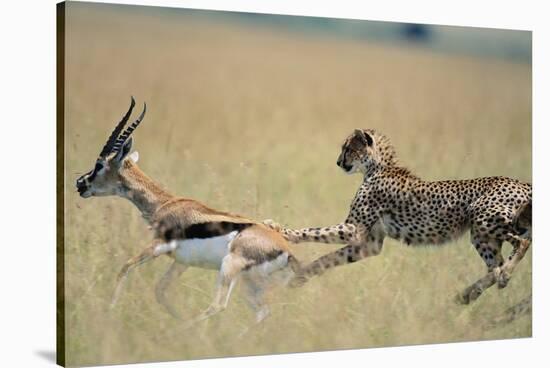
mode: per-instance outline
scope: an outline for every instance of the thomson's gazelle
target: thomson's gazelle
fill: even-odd
[[[239,276],[245,284],[246,297],[256,314],[257,323],[269,315],[269,309],[264,299],[264,289],[276,280],[284,281],[289,279],[300,265],[293,256],[285,239],[277,232],[255,221],[233,214],[212,209],[198,201],[171,195],[137,167],[138,152],[129,153],[132,146],[132,133],[142,120],[146,110],[145,106],[138,119],[123,130],[135,104],[133,97],[129,110],[117,125],[104,146],[92,170],[79,178],[75,184],[81,197],[116,195],[130,200],[140,211],[153,230],[155,234],[150,245],[138,255],[130,259],[120,271],[112,303],[116,302],[123,284],[130,270],[161,255],[166,255],[175,260],[156,286],[156,299],[173,315],[177,317],[176,311],[167,301],[165,295],[168,285],[190,266],[219,270],[216,294],[210,306],[193,321],[205,319],[221,311],[227,306],[231,292]]]

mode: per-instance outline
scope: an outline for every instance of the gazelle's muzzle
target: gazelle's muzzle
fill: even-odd
[[[91,196],[104,195],[109,192],[101,188],[104,184],[97,185],[96,181],[96,176],[101,174],[102,170],[109,155],[114,153],[118,153],[125,147],[133,132],[139,125],[143,119],[146,112],[146,104],[144,103],[143,111],[136,120],[123,130],[132,112],[135,105],[135,101],[132,95],[130,106],[128,110],[112,132],[100,153],[95,165],[94,169],[78,178],[76,182],[77,190],[81,197],[86,198]],[[131,148],[131,140],[129,145]]]
[[[86,180],[85,175],[84,175],[77,179],[76,184],[77,190],[80,195],[80,196],[84,197],[84,193],[88,190],[88,185]]]

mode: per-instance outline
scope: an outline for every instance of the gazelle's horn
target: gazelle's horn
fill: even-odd
[[[105,158],[108,154],[112,152],[114,144],[129,118],[135,105],[135,101],[133,95],[131,98],[131,103],[129,109],[120,122],[116,126],[112,132],[102,150],[99,155],[99,157]]]
[[[142,121],[146,112],[146,103],[144,103],[143,111],[142,112],[138,118],[131,124],[127,127],[125,131],[119,136],[114,144],[112,151],[114,152],[118,152],[131,135],[133,132],[139,125]]]

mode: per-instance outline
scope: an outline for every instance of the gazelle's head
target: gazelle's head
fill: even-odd
[[[130,117],[135,104],[134,98],[132,96],[130,107],[128,111],[114,129],[104,146],[98,157],[92,170],[78,178],[76,182],[77,189],[81,197],[86,198],[93,196],[101,196],[114,195],[118,193],[121,187],[120,174],[123,162],[127,159],[137,162],[139,156],[137,152],[129,153],[131,149],[133,140],[131,134],[135,130],[142,120],[146,111],[146,106],[145,104],[142,112],[138,118],[123,131],[125,125]]]

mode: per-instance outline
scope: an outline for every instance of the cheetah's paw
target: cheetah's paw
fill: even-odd
[[[281,224],[278,223],[271,219],[267,219],[261,222],[268,227],[278,232],[280,232],[282,229],[283,228]]]
[[[305,276],[301,275],[296,275],[289,281],[288,286],[292,288],[297,288],[303,286],[308,280]]]
[[[500,267],[496,267],[494,271],[496,277],[498,288],[501,289],[506,287],[511,277],[510,273]]]

